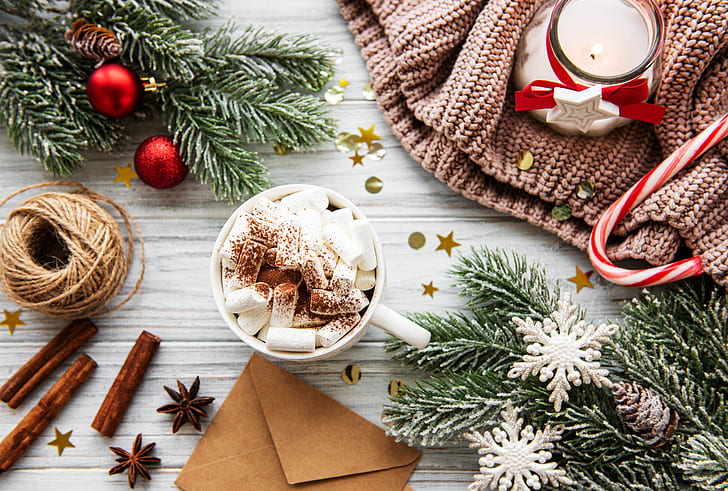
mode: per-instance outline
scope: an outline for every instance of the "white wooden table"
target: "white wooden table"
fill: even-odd
[[[225,326],[214,306],[208,280],[208,260],[217,232],[235,206],[214,200],[208,189],[190,177],[175,189],[159,192],[134,179],[130,189],[113,181],[116,176],[114,165],[127,165],[141,139],[165,132],[159,122],[132,126],[128,143],[118,155],[90,155],[86,167],[74,177],[94,190],[106,194],[126,206],[137,219],[146,242],[147,272],[140,292],[125,308],[94,320],[101,330],[85,349],[100,366],[51,425],[11,469],[0,476],[1,490],[55,489],[60,490],[127,489],[126,477],[106,475],[114,463],[109,444],[129,449],[136,433],[143,432],[145,442],[157,441],[156,455],[163,459],[162,467],[152,470],[152,482],[139,481],[137,489],[169,489],[201,436],[187,424],[176,436],[171,434],[171,417],[154,411],[169,400],[161,387],[179,379],[189,384],[197,374],[202,380],[201,395],[214,396],[213,417],[252,352]],[[329,142],[308,153],[278,156],[267,147],[261,147],[275,183],[312,183],[329,187],[351,198],[368,214],[382,242],[388,265],[387,305],[399,311],[443,311],[463,305],[446,274],[454,259],[435,249],[438,235],[454,231],[454,238],[463,245],[455,253],[482,244],[516,249],[543,263],[554,280],[574,276],[575,266],[591,270],[586,255],[538,228],[470,202],[437,181],[408,156],[386,126],[375,103],[362,98],[361,88],[369,79],[361,57],[333,0],[271,0],[264,2],[224,0],[218,17],[207,22],[217,26],[229,18],[291,32],[308,32],[324,38],[344,51],[333,85],[340,77],[349,80],[345,102],[332,108],[342,131],[356,132],[358,127],[375,126],[388,152],[384,159],[376,162],[365,158],[365,166],[355,166]],[[390,360],[383,348],[385,334],[373,327],[358,345],[332,359],[304,364],[281,363],[285,368],[378,425],[389,380],[399,377],[410,383],[419,375]],[[89,426],[124,358],[141,330],[146,328],[164,340],[114,439],[105,438]],[[409,484],[416,490],[464,489],[477,467],[477,456],[461,444],[447,449],[427,449]],[[66,323],[25,310],[21,317],[28,325],[18,327],[13,336],[0,327],[0,381],[4,381]],[[54,179],[29,158],[17,154],[3,133],[0,137],[0,197],[21,187]],[[635,291],[615,287],[594,276],[595,290],[584,289],[575,298],[590,309],[593,319],[617,318],[621,299],[633,296]],[[71,362],[64,364],[15,411],[0,403],[0,436],[7,434]],[[54,426],[62,432],[73,430],[71,441],[75,445],[58,458],[56,448],[46,444],[53,439]],[[339,374],[350,363],[359,364],[363,377],[357,385],[346,385]],[[369,194],[363,184],[369,176],[378,176],[385,182],[381,193]],[[414,251],[407,244],[409,234],[418,231],[427,237],[426,247]],[[438,290],[432,298],[423,295],[422,285],[433,281]],[[0,296],[0,307],[12,311],[18,307]],[[129,274],[134,278],[138,265]]]

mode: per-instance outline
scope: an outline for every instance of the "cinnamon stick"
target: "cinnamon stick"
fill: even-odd
[[[17,408],[34,389],[39,385],[67,358],[77,349],[84,344],[98,332],[98,328],[87,318],[73,321],[42,348],[8,379],[0,389],[0,401],[5,402],[12,408]]]
[[[126,411],[157,349],[161,339],[146,331],[143,331],[132,348],[97,413],[91,427],[108,437],[112,437],[121,422]]]
[[[45,429],[71,398],[76,389],[90,376],[97,366],[93,359],[83,353],[58,380],[0,444],[0,473],[8,469],[28,448],[33,442]]]

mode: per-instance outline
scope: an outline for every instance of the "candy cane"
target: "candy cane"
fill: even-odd
[[[594,267],[603,277],[616,284],[627,286],[651,286],[674,281],[701,274],[703,270],[701,258],[697,256],[662,266],[638,270],[629,270],[618,267],[609,260],[606,253],[606,245],[607,239],[616,226],[631,210],[648,196],[661,187],[671,178],[704,152],[728,135],[728,112],[691,140],[685,143],[645,176],[620,198],[612,204],[598,221],[592,231],[588,248],[589,257]]]

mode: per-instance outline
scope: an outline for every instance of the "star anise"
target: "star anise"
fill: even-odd
[[[111,451],[119,457],[115,460],[119,463],[109,470],[109,475],[118,474],[128,469],[128,480],[130,488],[134,489],[138,474],[147,480],[151,480],[151,476],[146,467],[152,464],[161,464],[161,459],[148,455],[157,443],[150,443],[142,448],[142,435],[141,433],[136,436],[133,446],[132,451],[128,452],[118,447],[109,447]]]
[[[196,377],[188,392],[184,384],[177,380],[178,392],[164,385],[166,393],[176,402],[159,407],[156,412],[169,414],[176,413],[173,423],[172,431],[175,433],[180,429],[183,424],[189,420],[194,427],[201,432],[200,417],[208,417],[207,413],[202,407],[210,404],[214,401],[214,397],[197,397],[200,382],[199,377]]]

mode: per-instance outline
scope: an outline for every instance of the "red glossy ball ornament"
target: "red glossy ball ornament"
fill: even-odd
[[[131,114],[139,107],[143,99],[144,87],[139,77],[130,69],[122,65],[112,63],[103,65],[94,71],[89,78],[87,84],[87,96],[92,106],[100,113],[111,118],[122,118]]]
[[[175,186],[184,180],[188,172],[188,168],[183,161],[176,145],[170,136],[158,135],[146,139],[137,148],[134,157],[134,169],[139,178],[146,184],[157,189],[166,189]]]

